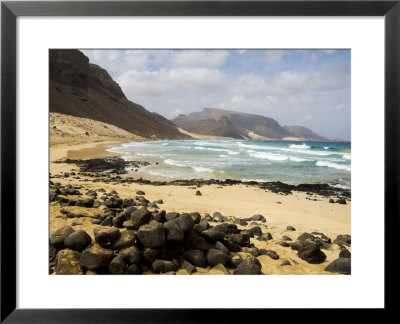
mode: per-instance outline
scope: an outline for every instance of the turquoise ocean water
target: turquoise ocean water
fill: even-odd
[[[141,170],[145,173],[167,179],[228,179],[266,181],[279,181],[291,184],[308,183],[329,183],[339,187],[350,188],[351,184],[351,144],[340,142],[300,142],[278,141],[244,140],[172,140],[166,141],[132,142],[110,147],[109,151],[123,153],[126,160],[147,161],[153,163]]]

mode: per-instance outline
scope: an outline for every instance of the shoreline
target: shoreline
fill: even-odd
[[[351,199],[345,196],[346,204],[330,203],[329,200],[338,198],[310,192],[312,188],[306,188],[302,191],[293,190],[289,185],[279,183],[277,191],[272,191],[274,182],[265,187],[265,183],[252,182],[195,180],[180,180],[162,184],[162,181],[153,181],[137,178],[135,174],[111,174],[107,172],[99,172],[100,176],[90,172],[81,172],[78,165],[56,162],[65,159],[98,159],[116,157],[116,153],[106,151],[108,145],[127,142],[128,141],[107,141],[66,145],[50,146],[50,180],[54,183],[59,182],[61,186],[72,186],[88,192],[103,189],[108,192],[115,190],[121,199],[131,199],[139,189],[150,202],[160,200],[164,202],[158,207],[168,212],[187,213],[198,212],[202,216],[218,212],[229,218],[245,219],[257,214],[263,215],[267,221],[263,224],[259,223],[263,233],[270,232],[274,239],[264,242],[251,238],[250,243],[260,250],[266,248],[274,251],[281,257],[278,261],[264,255],[258,256],[262,266],[262,272],[266,274],[332,274],[324,270],[329,263],[337,259],[341,250],[337,244],[332,244],[328,250],[323,250],[328,259],[320,264],[310,264],[299,258],[296,250],[280,245],[285,235],[295,242],[297,237],[303,233],[322,232],[333,241],[339,234],[351,235]],[[77,230],[85,230],[94,240],[93,229],[105,227],[91,223],[95,214],[105,214],[108,209],[101,205],[95,208],[88,208],[66,205],[57,201],[50,203],[50,234],[64,226],[70,226]],[[69,212],[87,214],[86,216],[69,218],[62,214],[62,209]],[[198,274],[212,274],[211,269],[198,268]],[[236,225],[240,228],[247,229],[256,226],[249,221],[247,226]],[[279,264],[283,259],[287,259],[290,265],[284,267]],[[290,225],[297,229],[294,233],[285,228]],[[76,196],[61,196],[61,199],[76,199]],[[292,194],[282,192],[288,186]],[[179,270],[176,274],[187,274]],[[201,195],[196,195],[196,191],[200,191]],[[72,226],[74,222],[82,224]],[[213,226],[219,223],[210,222]],[[245,256],[245,252],[238,252]]]

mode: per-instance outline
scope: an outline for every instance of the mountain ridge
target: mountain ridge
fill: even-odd
[[[154,115],[143,107],[127,99],[119,85],[111,77],[106,70],[95,64],[91,64],[86,56],[78,50],[50,50],[49,70],[50,74],[49,88],[50,98],[50,112],[54,112],[107,123],[118,127],[133,134],[150,139],[184,139],[192,137],[180,132],[175,125],[163,117]]]
[[[193,112],[187,115],[181,114],[171,120],[175,124],[191,132],[210,135],[218,135],[212,131],[212,124],[225,117],[231,124],[231,126],[235,131],[236,138],[267,139],[273,139],[282,140],[286,139],[307,140],[313,140],[326,141],[328,139],[303,126],[281,126],[275,119],[268,117],[259,115],[214,108],[204,108],[199,112]],[[218,133],[223,133],[224,129],[218,129]]]

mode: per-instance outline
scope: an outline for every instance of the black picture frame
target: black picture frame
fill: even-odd
[[[1,3],[1,242],[1,322],[10,323],[124,323],[133,322],[137,323],[160,322],[166,323],[235,322],[246,312],[251,311],[251,318],[255,319],[259,316],[265,316],[263,309],[240,310],[222,309],[211,310],[193,309],[54,309],[16,309],[16,242],[17,238],[16,227],[16,88],[16,19],[20,16],[384,16],[385,22],[385,189],[385,310],[396,308],[395,298],[390,298],[391,293],[398,285],[398,280],[388,264],[391,255],[397,255],[396,246],[391,242],[399,235],[399,182],[400,178],[399,165],[400,145],[399,141],[400,113],[400,0],[386,1],[293,1],[267,1],[101,1],[79,2],[39,1],[19,2],[5,1]]]

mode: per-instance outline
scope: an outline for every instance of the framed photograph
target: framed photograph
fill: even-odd
[[[6,1],[1,6],[2,41],[1,168],[1,320],[10,323],[35,322],[218,322],[235,321],[238,312],[253,312],[261,317],[270,308],[392,308],[388,280],[395,280],[386,262],[394,252],[393,238],[398,234],[398,193],[400,9],[399,1],[154,1],[32,2]]]

